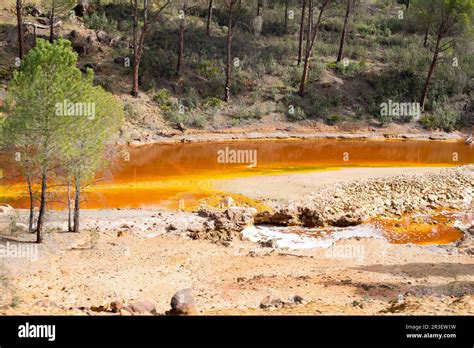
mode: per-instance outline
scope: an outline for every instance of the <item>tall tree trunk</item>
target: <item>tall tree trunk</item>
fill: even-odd
[[[72,232],[73,230],[71,212],[71,181],[70,177],[68,177],[67,182],[67,197],[68,215],[68,232]]]
[[[299,93],[300,96],[304,96],[305,92],[305,86],[307,78],[309,73],[310,63],[310,59],[313,47],[318,33],[322,18],[323,13],[330,0],[324,0],[320,11],[318,17],[315,27],[313,30],[309,45],[307,48],[304,62],[304,66],[301,80],[300,84]],[[310,7],[312,4],[312,0],[310,0]]]
[[[230,102],[230,92],[232,77],[232,49],[233,27],[233,8],[236,0],[230,0],[229,12],[228,23],[227,42],[226,77],[226,81],[224,98],[225,102]]]
[[[79,222],[80,214],[80,194],[81,190],[80,183],[80,176],[76,174],[74,178],[75,182],[75,191],[74,210],[74,214],[73,218],[74,222],[73,232],[77,232],[76,233],[80,232],[80,220]]]
[[[138,60],[137,56],[138,50],[138,10],[139,12],[138,5],[138,0],[134,0],[134,9],[132,29],[132,34],[133,56],[134,60],[133,65],[133,75],[131,95],[137,98],[138,94],[138,83],[139,65],[137,61]]]
[[[138,86],[139,68],[144,49],[144,41],[146,33],[148,29],[149,24],[145,15],[145,19],[144,23],[139,40],[136,61],[136,73],[134,82],[135,82],[136,93],[135,96],[138,96]]]
[[[23,59],[24,51],[24,45],[23,30],[22,9],[22,0],[16,0],[16,9],[17,21],[18,41],[18,52],[20,60]]]
[[[139,4],[138,0],[133,0],[133,7],[134,9],[132,29],[132,42],[134,49],[133,54],[134,54],[133,77],[133,84],[132,88],[131,95],[138,98],[139,84],[139,72],[140,62],[143,54],[144,48],[144,44],[145,36],[149,26],[148,15],[149,5],[148,0],[144,0],[143,9],[143,25],[141,29],[140,37],[138,37],[139,19]],[[167,0],[163,6],[156,12],[157,16],[172,0]]]
[[[425,47],[427,47],[428,40],[429,36],[430,25],[428,25],[426,29],[424,38],[423,45]]]
[[[27,180],[29,199],[29,220],[28,229],[29,233],[34,232],[34,201],[32,185],[31,175],[27,173]]]
[[[210,36],[210,25],[212,20],[213,8],[213,0],[209,0],[209,5],[207,15],[206,32],[207,36]]]
[[[435,68],[436,66],[439,54],[440,45],[441,41],[441,30],[437,38],[436,46],[434,52],[432,61],[429,70],[425,83],[422,94],[421,98],[420,103],[421,110],[424,110],[430,82]]]
[[[183,7],[183,17],[180,24],[179,31],[179,37],[178,54],[177,73],[178,79],[181,79],[183,73],[184,59],[184,40],[185,30],[186,24],[185,26],[186,17],[185,10]]]
[[[45,213],[46,209],[46,202],[47,180],[47,173],[45,169],[44,168],[41,178],[41,184],[40,207],[39,212],[36,229],[37,240],[36,238],[36,243],[41,243],[43,239],[42,232],[43,232],[44,218]]]
[[[54,39],[54,29],[53,31],[54,26],[54,22],[55,4],[53,0],[52,4],[50,18],[50,30],[49,39],[50,43],[53,43]]]
[[[305,55],[306,55],[310,46],[311,39],[312,35],[313,19],[313,12],[314,8],[313,4],[313,0],[308,0],[308,18],[306,43]]]
[[[261,14],[262,6],[263,8],[262,0],[258,0],[257,3],[257,16],[260,16]]]
[[[340,40],[340,43],[339,50],[337,58],[337,62],[340,62],[342,59],[344,46],[347,29],[347,27],[349,20],[351,9],[351,1],[353,0],[346,0],[347,2],[345,18],[342,32]]]
[[[306,0],[302,0],[302,9],[300,22],[299,39],[298,58],[297,65],[300,65],[302,57],[303,44],[304,28],[304,23],[306,7]]]
[[[284,29],[286,35],[288,32],[288,0],[285,0],[285,14]]]

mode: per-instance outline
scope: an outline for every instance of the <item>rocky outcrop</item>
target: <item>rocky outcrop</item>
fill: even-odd
[[[194,239],[209,239],[215,241],[230,241],[236,238],[240,239],[241,237],[240,232],[246,227],[254,223],[254,219],[257,213],[257,210],[253,208],[243,208],[234,206],[223,211],[217,209],[203,208],[198,211],[199,216],[207,218],[209,222],[207,228],[195,231],[190,231],[189,236]]]
[[[358,225],[369,218],[377,216],[396,217],[406,213],[419,212],[424,212],[428,213],[438,208],[448,208],[466,210],[473,206],[472,200],[474,183],[474,165],[444,169],[438,173],[407,175],[402,175],[390,178],[370,179],[320,187],[319,191],[300,200],[291,202],[286,206],[273,212],[263,212],[258,214],[254,220],[258,223],[268,223],[280,225],[298,225],[306,227],[320,227],[329,226],[344,227]]]

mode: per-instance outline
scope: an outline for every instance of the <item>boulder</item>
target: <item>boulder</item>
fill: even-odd
[[[114,63],[121,65],[124,65],[125,61],[125,58],[123,57],[117,57],[114,59]]]
[[[123,307],[123,302],[120,300],[115,300],[110,303],[109,308],[112,312],[116,313],[121,311]]]
[[[272,213],[266,211],[258,213],[255,217],[255,223],[265,223],[278,225],[291,226],[300,224],[298,217],[297,212],[286,208],[284,208]]]
[[[49,25],[50,23],[50,19],[46,17],[40,17],[36,19],[37,22],[44,25]]]
[[[270,240],[260,241],[259,244],[261,247],[270,248],[274,249],[278,247],[278,244],[276,239],[268,239]]]
[[[96,35],[97,39],[100,43],[104,43],[109,44],[110,40],[110,36],[104,31],[102,30],[100,30],[96,32]]]
[[[283,307],[284,304],[282,300],[278,298],[276,298],[270,295],[268,295],[262,299],[260,304],[260,308],[264,309],[275,308],[279,308]]]
[[[114,48],[124,49],[129,47],[129,43],[123,40],[122,40],[121,36],[116,36],[110,40],[109,45]]]
[[[46,17],[40,17],[35,20],[39,23],[39,24],[47,26],[50,26],[51,21],[50,18]],[[59,27],[63,24],[60,18],[58,17],[53,17],[53,27]]]
[[[296,304],[304,304],[305,301],[304,298],[298,295],[294,295],[296,296],[293,296],[293,302]]]
[[[355,226],[360,224],[364,221],[363,220],[362,214],[358,213],[349,213],[345,214],[342,214],[336,215],[328,219],[327,223],[332,226],[339,227],[344,227]]]
[[[191,289],[187,288],[179,291],[172,297],[171,302],[171,310],[165,313],[168,315],[194,315],[198,314],[195,301],[192,293]]]
[[[77,0],[78,4],[73,8],[75,15],[75,16],[82,17],[87,14],[89,15],[95,12],[96,8],[95,9],[95,5],[92,1],[88,0]]]
[[[76,41],[75,40],[72,44],[72,48],[80,55],[78,56],[85,56],[89,54],[90,50],[90,44],[87,43],[87,42],[80,40]]]
[[[169,231],[175,231],[179,229],[174,225],[174,224],[170,224],[165,228]]]
[[[100,69],[98,64],[94,63],[86,63],[85,65],[84,63],[84,68],[87,69],[92,69],[94,71],[99,71]]]
[[[78,38],[79,34],[76,30],[71,30],[71,31],[68,36],[70,40],[74,40],[74,39]]]
[[[101,302],[103,303],[97,305],[93,305],[88,309],[93,312],[107,312],[109,309],[109,303],[107,302]]]
[[[156,314],[156,309],[155,305],[151,302],[147,300],[139,302],[138,302],[131,304],[128,305],[122,308],[125,310],[133,314]]]
[[[245,208],[233,206],[224,211],[213,209],[202,208],[198,211],[198,215],[209,219],[208,223],[203,226],[198,230],[187,229],[191,232],[189,236],[194,239],[206,239],[218,242],[232,241],[235,238],[241,238],[240,232],[249,225],[253,224],[255,216],[257,212],[255,208]]]

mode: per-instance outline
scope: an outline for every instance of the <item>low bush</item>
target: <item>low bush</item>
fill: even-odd
[[[108,32],[117,30],[117,21],[116,21],[112,19],[109,20],[104,12],[101,13],[95,12],[90,15],[85,14],[84,19],[84,21],[86,25],[89,29],[98,30],[103,30]]]
[[[427,114],[422,117],[420,121],[426,128],[431,129],[439,129],[447,132],[451,132],[458,129],[462,126],[461,121],[461,113],[457,110],[448,104],[434,103],[433,110],[432,114]]]

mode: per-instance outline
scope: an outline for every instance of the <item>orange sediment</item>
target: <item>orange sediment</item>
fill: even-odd
[[[84,189],[82,207],[91,209],[106,208],[151,208],[158,207],[175,209],[184,203],[185,209],[192,209],[198,206],[204,198],[214,202],[223,195],[235,196],[214,188],[213,184],[216,180],[239,177],[287,174],[295,172],[307,172],[355,167],[454,166],[474,162],[474,148],[457,141],[444,142],[407,140],[403,141],[379,141],[319,139],[317,140],[271,140],[176,144],[157,144],[127,149],[129,161],[119,158],[112,165],[110,177]],[[13,162],[4,161],[4,180],[0,182],[0,200],[16,207],[28,207],[28,198],[25,183],[20,181]],[[257,151],[257,166],[252,166],[248,163],[218,163],[218,151],[226,148],[242,150]],[[50,207],[54,209],[64,209],[66,205],[65,187],[51,185]],[[249,205],[255,205],[258,201],[248,201]]]

